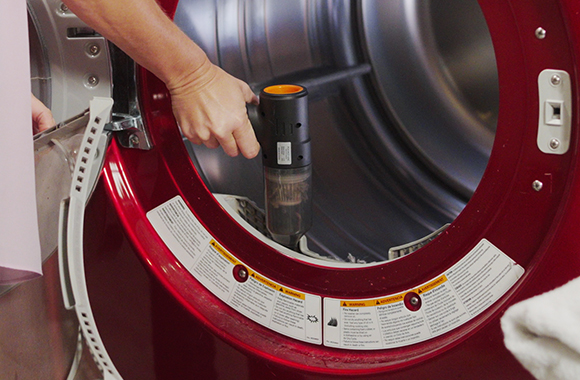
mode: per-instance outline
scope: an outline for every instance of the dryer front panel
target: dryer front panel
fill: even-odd
[[[195,372],[203,378],[280,378],[327,379],[344,376],[364,378],[526,378],[527,374],[503,346],[498,319],[509,304],[565,283],[580,274],[576,249],[578,238],[569,227],[578,223],[577,130],[578,15],[572,0],[523,2],[485,1],[444,5],[433,2],[297,2],[288,7],[272,2],[162,2],[178,23],[219,64],[258,90],[274,82],[295,82],[309,88],[312,143],[314,220],[300,254],[271,242],[260,228],[262,201],[261,160],[230,159],[221,152],[185,144],[172,115],[169,94],[162,83],[145,70],[140,72],[140,100],[154,148],[148,151],[110,146],[101,184],[90,206],[92,224],[104,226],[86,243],[89,287],[94,293],[96,316],[112,309],[139,322],[130,327],[155,345],[129,349],[117,326],[103,321],[105,342],[125,376],[134,377],[139,356],[147,358],[149,372],[140,368],[139,378],[183,378]],[[551,128],[555,119],[569,122],[569,130]],[[128,302],[106,303],[105,294]],[[148,291],[135,291],[128,279]],[[109,232],[121,225],[125,235]]]

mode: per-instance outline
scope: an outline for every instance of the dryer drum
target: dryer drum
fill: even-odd
[[[173,117],[165,85],[142,69],[139,78],[140,105],[154,145],[150,151],[123,148],[115,142],[110,146],[101,181],[86,210],[85,265],[92,306],[105,345],[119,372],[127,379],[330,379],[335,378],[388,379],[496,379],[531,378],[503,346],[498,317],[512,303],[562,284],[580,274],[579,238],[569,227],[580,223],[580,183],[577,175],[578,47],[580,6],[574,0],[510,1],[290,1],[164,1],[160,2],[180,27],[206,50],[213,61],[252,85],[257,92],[271,84],[292,83],[308,88],[312,154],[313,224],[307,235],[310,256],[304,256],[268,241],[249,221],[259,228],[262,208],[262,160],[231,159],[219,151],[185,144]],[[539,132],[549,120],[540,114],[544,73],[561,73],[572,95],[568,107],[571,117],[567,151],[546,150]],[[391,247],[398,247],[400,259],[388,256]]]
[[[308,237],[309,247],[317,253],[340,260],[351,258],[367,262],[387,260],[389,248],[420,239],[453,220],[473,193],[485,169],[493,141],[498,111],[498,84],[494,51],[485,20],[476,1],[437,2],[433,1],[295,2],[291,5],[273,2],[246,2],[243,7],[228,2],[205,8],[198,2],[180,1],[175,21],[221,65],[234,75],[245,79],[259,91],[270,83],[297,83],[309,88],[314,170],[313,177],[314,222]],[[193,159],[211,192],[248,196],[264,209],[261,174],[254,163],[230,159],[219,152],[193,146]]]

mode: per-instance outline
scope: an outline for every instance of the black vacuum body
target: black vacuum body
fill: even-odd
[[[275,85],[264,88],[260,95],[259,117],[262,128],[261,142],[263,155],[266,219],[267,227],[274,240],[292,249],[296,249],[300,239],[312,226],[312,182],[311,155],[308,119],[308,93],[305,87],[294,85]]]

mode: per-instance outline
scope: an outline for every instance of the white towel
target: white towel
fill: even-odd
[[[501,319],[501,325],[504,335],[504,341],[506,346],[527,370],[540,380],[580,380],[580,277],[561,287],[551,291],[518,303],[509,308]]]

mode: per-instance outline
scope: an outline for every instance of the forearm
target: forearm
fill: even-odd
[[[114,43],[137,62],[161,79],[170,91],[174,115],[183,133],[188,139],[197,144],[202,143],[211,148],[221,145],[227,154],[234,156],[240,152],[249,159],[256,156],[260,148],[247,115],[246,103],[258,104],[258,99],[246,83],[233,77],[211,63],[204,52],[168,18],[154,0],[64,0],[67,5],[76,15],[106,38]]]
[[[68,7],[81,19],[132,57],[136,62],[150,71],[171,87],[177,87],[193,78],[187,78],[201,71],[209,69],[209,62],[203,50],[187,37],[164,13],[154,0],[64,0]]]

